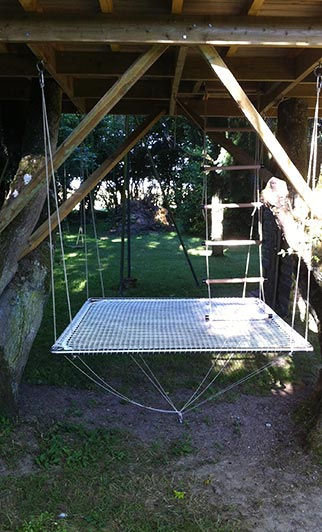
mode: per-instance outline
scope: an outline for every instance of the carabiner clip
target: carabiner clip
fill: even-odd
[[[317,67],[314,70],[314,74],[316,77],[316,82],[317,90],[319,91],[322,87],[322,66],[320,62]]]
[[[36,67],[38,71],[39,75],[39,81],[41,88],[44,88],[45,83],[44,78],[44,74],[45,70],[44,68],[44,64],[43,60],[41,60],[37,62]]]

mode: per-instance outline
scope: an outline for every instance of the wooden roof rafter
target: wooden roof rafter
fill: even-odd
[[[57,75],[55,64],[55,51],[52,45],[41,43],[33,43],[28,45],[30,49],[38,59],[44,63],[45,68],[56,81],[74,104],[77,110],[83,112],[85,111],[85,102],[80,99],[75,99],[73,92],[73,82],[70,76]],[[33,12],[42,13],[43,10],[38,0],[18,0],[26,12]]]
[[[187,47],[181,46],[177,54],[177,58],[174,77],[173,79],[171,93],[169,111],[170,116],[175,114],[176,102],[178,92],[184,66],[187,54]]]
[[[266,0],[252,0],[251,4],[247,11],[248,15],[252,16],[256,16],[259,14],[262,7],[265,1]]]
[[[283,100],[294,88],[310,74],[314,71],[314,69],[322,62],[322,54],[321,50],[306,50],[299,55],[296,61],[296,77],[291,83],[278,83],[274,88],[261,98],[260,109],[261,113],[266,114],[273,106],[277,106],[279,102]]]
[[[252,0],[250,5],[247,11],[247,15],[252,16],[256,16],[260,13],[260,9],[264,3],[265,0]],[[230,57],[236,54],[237,51],[239,47],[235,45],[229,48],[226,54],[226,57]]]
[[[98,0],[100,9],[102,13],[113,13],[114,9],[113,0]]]
[[[174,14],[180,14],[182,13],[184,0],[172,0],[172,4],[171,13]]]
[[[43,13],[43,9],[41,5],[40,4],[39,0],[19,0],[19,2],[23,8],[26,12],[32,12]]]
[[[292,0],[292,10],[289,0],[205,0],[198,2],[194,0],[155,0],[151,2],[145,0],[68,0],[1,0],[0,5],[0,103],[10,100],[27,101],[32,78],[37,76],[36,61],[40,58],[44,60],[49,73],[56,79],[64,91],[63,112],[90,111],[102,95],[151,44],[168,44],[169,49],[144,75],[114,108],[114,113],[144,114],[146,110],[156,111],[162,107],[175,112],[177,99],[185,102],[203,116],[203,86],[209,93],[208,111],[212,117],[242,116],[241,110],[225,91],[197,50],[199,44],[213,44],[249,98],[272,117],[276,116],[278,103],[285,97],[305,97],[311,117],[315,82],[312,69],[320,57],[319,51],[322,47],[322,2],[318,0]],[[186,59],[182,68],[179,60],[185,53]]]
[[[85,112],[85,103],[84,99],[75,97],[73,87],[73,79],[69,76],[65,76],[57,74],[55,66],[55,51],[52,46],[48,45],[44,43],[39,43],[35,44],[30,44],[29,47],[30,49],[38,59],[44,63],[44,67],[67,95],[72,103],[75,105],[75,109],[83,113]]]
[[[100,9],[102,13],[111,14],[114,12],[114,7],[113,0],[98,0]],[[120,45],[116,44],[111,44],[110,47],[113,52],[117,52],[120,51]]]

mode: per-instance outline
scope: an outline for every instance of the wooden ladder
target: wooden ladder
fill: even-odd
[[[204,279],[204,283],[208,285],[221,284],[234,284],[259,283],[262,287],[265,279],[263,276],[253,276],[249,277],[243,276],[245,277],[223,278],[218,278],[214,279],[208,278]],[[261,246],[262,242],[261,240],[249,239],[231,239],[221,240],[207,240],[203,243],[206,247],[219,246],[231,247],[242,246]],[[263,206],[261,202],[235,203],[225,203],[213,202],[209,204],[203,206],[205,211],[224,211],[224,209],[241,209],[248,208],[259,209]]]

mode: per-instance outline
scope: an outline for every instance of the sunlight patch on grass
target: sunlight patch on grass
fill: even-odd
[[[198,247],[196,248],[191,248],[187,250],[189,255],[201,257],[211,256],[212,252],[211,250],[207,250],[203,248],[205,247]],[[180,250],[182,251],[182,246],[180,246]]]
[[[160,242],[158,241],[152,241],[148,243],[147,244],[147,248],[152,249],[154,249],[160,246]]]

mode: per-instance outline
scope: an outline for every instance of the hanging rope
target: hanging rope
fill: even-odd
[[[207,206],[208,202],[208,176],[209,172],[204,171],[203,177],[202,198],[203,203],[204,207],[205,231],[205,252],[206,272],[206,276],[208,280],[210,277],[210,264],[209,259],[211,251],[210,252],[209,243],[210,238],[209,229],[209,223]],[[202,160],[202,168],[206,168],[207,156],[207,137],[206,133],[207,123],[207,110],[208,94],[205,85],[204,90],[204,108],[203,131],[203,137]],[[211,300],[212,296],[210,283],[207,283],[208,310],[208,314],[206,316],[206,320],[211,314]]]
[[[309,160],[307,176],[307,183],[311,188],[312,192],[314,192],[316,187],[318,178],[317,174],[318,144],[319,113],[320,101],[320,96],[322,85],[322,66],[319,64],[314,71],[316,78],[316,99],[311,138]],[[308,255],[306,260],[307,270],[307,281],[305,305],[305,339],[308,338],[310,315],[310,292],[311,282],[313,239],[313,215],[311,211],[309,214],[309,228]],[[292,327],[294,326],[296,313],[296,307],[298,298],[301,263],[303,259],[303,251],[299,250],[297,261],[297,266],[295,287],[292,311]],[[303,219],[302,228],[303,235],[305,228],[305,222]]]
[[[52,183],[53,187],[55,206],[58,222],[61,252],[63,266],[64,278],[69,319],[71,322],[72,318],[71,304],[70,300],[64,247],[59,210],[58,197],[54,169],[50,135],[46,103],[45,92],[44,63],[41,60],[37,65],[39,76],[39,81],[40,85],[42,102],[43,136],[44,142],[45,164],[46,183],[49,227],[50,262],[51,276],[52,305],[53,309],[54,338],[57,339],[57,329],[56,308],[55,293],[54,268],[54,249],[52,237],[51,215],[50,194],[50,183]]]

